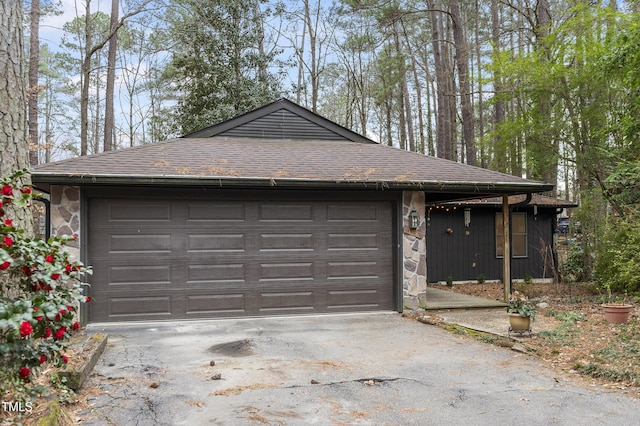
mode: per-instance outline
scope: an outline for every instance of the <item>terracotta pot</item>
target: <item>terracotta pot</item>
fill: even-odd
[[[510,331],[517,332],[526,332],[530,331],[531,317],[525,317],[517,313],[508,313],[509,317],[510,327],[511,325]]]
[[[620,324],[625,323],[628,321],[630,314],[633,309],[633,305],[627,304],[603,304],[602,307],[605,314],[606,320],[610,323]]]

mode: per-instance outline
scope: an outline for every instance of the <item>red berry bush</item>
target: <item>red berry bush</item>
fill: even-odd
[[[18,229],[7,215],[7,206],[12,204],[19,207],[30,208],[34,195],[30,187],[19,185],[19,179],[27,173],[24,169],[0,180],[0,396],[9,389],[24,386],[31,381],[47,362],[60,367],[69,361],[64,354],[65,344],[71,333],[79,328],[76,312],[80,304],[91,299],[83,295],[82,277],[91,271],[80,262],[71,260],[65,245],[76,236],[65,236],[46,239],[27,237],[22,229]]]

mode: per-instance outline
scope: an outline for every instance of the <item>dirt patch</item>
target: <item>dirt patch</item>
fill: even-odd
[[[601,296],[593,284],[569,284],[515,283],[513,288],[528,296],[535,303],[545,303],[549,306],[540,308],[535,319],[535,329],[544,331],[534,333],[533,337],[523,340],[530,352],[537,356],[552,368],[568,374],[580,381],[640,397],[640,328],[637,301],[630,321],[626,324],[620,325],[609,324],[605,319],[601,307]],[[501,283],[478,283],[474,282],[449,286],[433,284],[434,288],[496,300],[503,300],[504,289]]]
[[[233,357],[242,357],[249,356],[253,354],[253,346],[251,341],[247,339],[242,340],[224,343],[212,346],[209,348],[209,352],[216,354]]]
[[[211,392],[208,396],[221,396],[236,395],[241,393],[247,390],[252,390],[272,388],[278,387],[282,385],[282,383],[268,383],[270,384],[264,383],[266,384],[258,384],[243,386],[238,386],[217,391]]]

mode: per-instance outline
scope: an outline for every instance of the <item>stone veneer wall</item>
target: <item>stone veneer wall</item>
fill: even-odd
[[[52,186],[50,193],[51,215],[51,236],[74,235],[78,237],[75,241],[69,241],[67,244],[68,250],[71,255],[72,260],[79,260],[80,256],[79,250],[80,244],[80,190],[78,187],[64,186]]]
[[[405,297],[416,297],[420,293],[424,293],[426,286],[426,277],[427,273],[426,262],[426,232],[425,209],[425,193],[421,191],[404,191],[403,196],[403,292]],[[410,229],[408,225],[408,219],[409,213],[414,210],[417,212],[420,218],[420,226],[416,229]]]

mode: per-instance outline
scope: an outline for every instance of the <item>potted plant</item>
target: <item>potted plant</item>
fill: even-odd
[[[633,305],[625,302],[624,298],[623,300],[612,297],[611,287],[608,283],[604,285],[607,291],[607,300],[601,305],[606,319],[609,323],[616,324],[622,324],[627,322],[633,309]]]
[[[526,332],[531,332],[531,322],[535,320],[535,316],[537,309],[524,294],[519,293],[518,291],[515,291],[510,295],[507,310],[509,316],[510,326],[509,331],[521,333]]]

